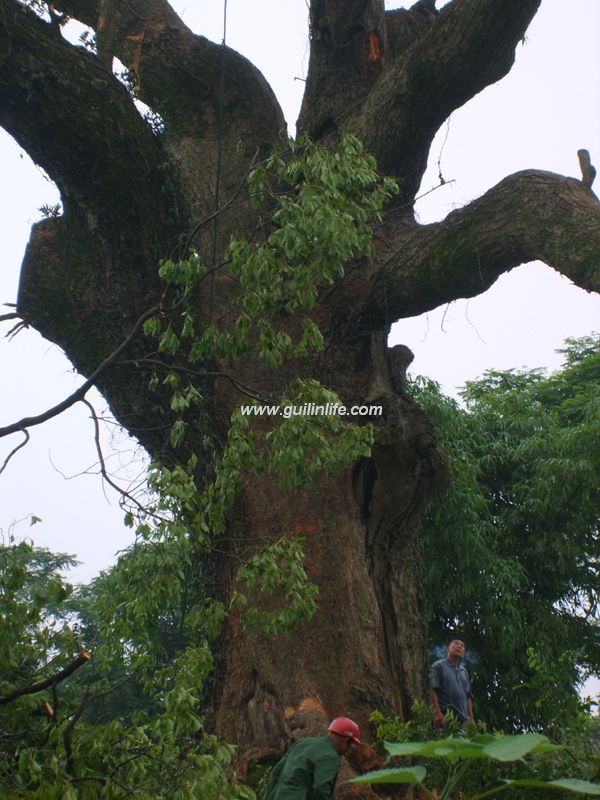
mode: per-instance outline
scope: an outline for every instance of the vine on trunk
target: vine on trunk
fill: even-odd
[[[322,289],[342,280],[346,264],[352,259],[371,257],[373,251],[371,223],[380,219],[384,203],[398,190],[394,181],[378,176],[374,158],[366,154],[357,138],[347,136],[333,149],[317,146],[305,138],[275,149],[269,158],[252,169],[247,177],[251,205],[259,211],[258,227],[269,229],[262,243],[233,236],[223,264],[238,277],[242,289],[235,302],[240,312],[229,330],[212,323],[203,328],[195,308],[197,287],[212,271],[195,250],[183,261],[164,260],[159,269],[167,293],[175,293],[183,306],[178,321],[164,324],[159,314],[145,321],[145,334],[158,340],[157,352],[173,357],[184,352],[190,366],[229,362],[255,351],[268,367],[277,368],[293,359],[309,357],[323,349],[323,335],[310,314]],[[195,479],[199,461],[195,455],[173,473],[155,465],[154,487],[164,496],[174,495],[184,502],[159,528],[168,537],[171,519],[178,518],[210,549],[211,537],[225,532],[227,516],[241,487],[244,474],[271,474],[283,487],[295,490],[307,486],[318,472],[333,475],[369,453],[373,440],[372,426],[347,423],[338,415],[281,415],[273,417],[268,429],[251,425],[252,409],[234,410],[226,443],[215,467],[213,479],[198,487]],[[248,608],[246,622],[274,633],[288,630],[300,619],[309,619],[315,611],[316,587],[307,584],[304,569],[299,567],[300,544],[283,538],[244,565],[239,576],[247,583],[272,592],[275,584],[264,581],[265,570],[283,575],[277,582],[288,605],[288,611],[263,612]],[[175,366],[161,381],[172,389],[170,408],[179,415],[171,428],[171,442],[175,447],[184,443],[189,424],[184,417],[190,409],[203,405],[200,383],[188,377],[185,382]],[[337,394],[313,379],[294,377],[281,397],[268,398],[281,409],[309,404],[331,408],[342,404]],[[302,334],[294,339],[287,329],[290,317],[302,312]],[[137,529],[140,536],[150,534],[146,518]],[[246,596],[236,591],[234,604],[244,605]],[[155,372],[149,386],[155,390],[161,383]],[[176,476],[175,489],[169,488],[169,480]]]

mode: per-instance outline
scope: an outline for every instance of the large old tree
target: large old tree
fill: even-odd
[[[347,405],[378,401],[386,413],[376,421],[373,453],[335,477],[324,477],[297,493],[280,489],[272,479],[248,477],[219,549],[229,551],[214,563],[217,595],[227,599],[239,559],[284,535],[304,537],[308,575],[319,587],[318,612],[289,636],[272,638],[244,630],[235,614],[229,618],[220,643],[222,656],[213,706],[216,729],[225,739],[267,750],[283,747],[289,715],[300,707],[321,707],[325,716],[347,713],[362,722],[374,706],[406,716],[412,699],[424,695],[425,658],[418,519],[428,499],[448,474],[425,415],[404,390],[403,375],[411,356],[405,347],[386,348],[391,323],[485,291],[502,273],[538,258],[586,290],[600,290],[600,207],[585,173],[582,181],[532,169],[509,176],[483,196],[437,224],[419,225],[411,212],[435,133],[451,113],[506,74],[541,0],[454,0],[437,11],[434,2],[421,0],[410,9],[385,11],[383,0],[310,0],[310,65],[298,128],[317,143],[333,144],[345,133],[354,134],[376,158],[381,173],[397,178],[400,189],[374,229],[374,257],[350,264],[342,281],[323,290],[313,313],[325,337],[325,350],[302,364],[273,369],[253,355],[243,362],[208,364],[201,386],[205,404],[188,415],[194,439],[182,451],[171,448],[168,432],[173,420],[168,396],[147,389],[158,359],[140,330],[128,341],[138,319],[164,296],[157,265],[192,243],[209,266],[220,263],[231,234],[256,234],[256,211],[238,201],[204,227],[196,225],[234,197],[244,200],[244,175],[283,136],[286,126],[276,98],[260,72],[238,53],[190,32],[165,0],[56,0],[47,20],[18,0],[0,0],[0,123],[58,184],[64,213],[34,225],[22,268],[17,312],[48,339],[59,344],[82,375],[89,376],[126,339],[127,347],[95,380],[119,421],[162,463],[175,463],[194,449],[208,463],[207,431],[222,442],[229,414],[243,399],[238,386],[275,400],[297,369],[335,390]],[[223,268],[202,283],[195,299],[199,318],[228,325],[239,285]],[[130,69],[136,95],[161,115],[165,130],[156,131],[138,112],[128,91],[112,72],[113,55]],[[63,13],[97,31],[98,53],[72,46],[59,35]]]

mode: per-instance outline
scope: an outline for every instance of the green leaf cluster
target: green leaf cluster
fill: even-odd
[[[543,754],[552,754],[561,749],[540,734],[529,733],[516,735],[498,735],[478,734],[470,738],[463,736],[455,736],[418,742],[386,742],[386,750],[392,759],[411,757],[427,760],[441,760],[446,766],[445,781],[437,787],[435,795],[424,783],[428,772],[424,766],[396,766],[374,771],[352,779],[350,783],[371,785],[392,784],[405,784],[419,786],[427,796],[447,800],[454,798],[467,798],[471,800],[481,800],[511,789],[511,797],[515,796],[514,790],[519,788],[568,792],[593,796],[600,796],[600,784],[577,778],[565,778],[546,780],[536,777],[516,778],[495,776],[490,785],[481,785],[465,792],[464,785],[477,767],[478,762],[492,761],[503,765],[513,762],[522,762],[525,757]],[[541,796],[538,790],[536,797]]]
[[[252,799],[252,791],[233,782],[228,770],[234,749],[205,734],[199,708],[203,683],[214,666],[203,628],[176,633],[176,610],[166,610],[173,599],[158,596],[170,592],[169,581],[152,580],[163,566],[174,573],[176,562],[168,563],[168,552],[157,553],[155,543],[142,544],[123,556],[117,566],[77,593],[65,586],[59,571],[73,563],[69,556],[51,554],[25,543],[10,543],[0,549],[0,606],[5,624],[0,629],[0,697],[59,674],[83,646],[89,650],[92,659],[68,677],[38,691],[23,694],[9,703],[0,703],[0,785],[3,797],[40,799],[137,797],[158,800],[165,798]]]
[[[304,566],[304,555],[300,540],[293,540],[282,538],[253,557],[238,573],[238,582],[244,582],[247,592],[258,593],[255,606],[248,608],[242,618],[247,629],[256,628],[267,634],[275,635],[288,632],[296,627],[299,621],[311,619],[316,610],[317,586],[308,582]],[[261,608],[267,598],[275,594],[286,601],[287,605],[282,609],[276,607]],[[232,607],[247,606],[248,598],[237,590],[233,595],[231,602]]]
[[[376,709],[371,713],[368,720],[375,732],[374,746],[377,752],[383,753],[386,741],[402,742],[409,741],[416,741],[427,738],[431,732],[432,715],[430,703],[419,700],[414,700],[411,707],[411,716],[407,719],[383,714],[380,710]]]
[[[378,175],[374,158],[364,152],[362,145],[354,136],[344,136],[334,150],[313,144],[307,139],[288,143],[288,158],[276,149],[265,165],[258,166],[250,173],[248,183],[256,207],[269,198],[276,198],[277,207],[272,216],[273,229],[262,244],[234,238],[230,246],[231,270],[238,275],[243,292],[237,301],[243,312],[237,323],[243,334],[255,325],[257,329],[256,348],[267,364],[280,365],[284,356],[298,356],[322,345],[316,326],[306,317],[301,339],[295,344],[287,332],[277,326],[277,321],[314,306],[321,288],[331,285],[343,277],[345,265],[352,259],[370,257],[372,253],[372,223],[380,219],[385,202],[398,191],[395,182]]]
[[[225,526],[226,514],[240,489],[244,471],[256,476],[265,474],[272,475],[282,488],[297,490],[309,485],[316,474],[335,475],[362,456],[369,455],[373,440],[373,431],[370,425],[360,426],[346,423],[337,415],[281,415],[270,430],[257,430],[250,425],[252,417],[238,410],[233,415],[226,445],[216,467],[216,477],[205,493],[207,516],[211,530],[222,532]],[[281,407],[302,407],[311,403],[317,406],[341,404],[337,394],[321,385],[318,381],[297,379],[292,381],[285,396],[281,400]]]
[[[374,158],[364,152],[362,145],[355,137],[344,136],[334,150],[313,144],[309,140],[289,141],[286,148],[276,148],[268,159],[249,172],[248,183],[252,206],[269,208],[260,219],[259,226],[271,231],[260,242],[233,236],[223,263],[239,281],[240,291],[235,301],[241,311],[230,331],[211,324],[196,335],[197,325],[193,309],[193,292],[208,274],[196,251],[181,261],[165,260],[158,271],[170,291],[176,289],[185,308],[177,325],[170,321],[165,325],[158,315],[145,323],[145,334],[159,338],[158,351],[173,355],[179,351],[185,338],[194,340],[186,356],[191,364],[213,358],[224,360],[244,357],[253,349],[270,366],[280,366],[285,358],[300,357],[322,349],[322,335],[311,316],[300,316],[301,335],[295,342],[284,326],[286,319],[314,306],[320,290],[341,279],[346,265],[352,259],[372,256],[372,223],[381,219],[384,203],[399,190],[393,180],[379,176]]]

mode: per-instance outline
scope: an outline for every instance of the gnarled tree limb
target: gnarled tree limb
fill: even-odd
[[[437,130],[449,115],[483,89],[506,75],[514,62],[516,48],[538,8],[541,0],[453,0],[433,18],[425,33],[385,70],[358,116],[347,123],[362,139],[369,150],[374,153],[383,172],[402,177],[400,203],[414,198],[426,167],[429,148]]]
[[[523,263],[539,259],[571,279],[575,284],[588,291],[600,291],[600,204],[596,196],[579,181],[545,171],[527,170],[509,176],[472,203],[451,213],[440,223],[411,227],[395,222],[393,213],[382,226],[377,239],[378,252],[366,286],[354,287],[355,297],[361,296],[360,310],[356,313],[361,328],[374,329],[399,319],[417,315],[462,297],[474,297],[489,288],[500,275]],[[359,280],[357,271],[352,280]]]
[[[191,32],[165,0],[120,0],[110,12],[117,18],[110,20],[111,40],[115,55],[134,73],[138,95],[165,119],[171,131],[191,133],[214,143],[220,97],[220,72],[223,65],[225,102],[229,112],[224,136],[235,143],[239,138],[250,153],[258,146],[270,148],[285,125],[281,109],[270,87],[258,69],[242,56],[230,48],[221,46]],[[56,6],[94,28],[106,27],[104,4],[98,0],[60,0]]]
[[[108,63],[113,52],[130,69],[137,97],[159,114],[166,126],[168,150],[189,201],[190,216],[203,217],[218,207],[220,197],[232,195],[253,158],[266,155],[285,131],[285,121],[277,99],[259,70],[244,57],[225,45],[218,45],[191,32],[165,0],[123,0],[107,5],[105,0],[62,0],[57,4],[60,9],[77,17],[100,32],[99,53],[101,61]],[[224,249],[232,230],[221,220],[216,231],[205,234],[203,244],[208,252]]]
[[[159,144],[149,127],[141,118],[123,86],[93,56],[82,49],[73,47],[52,32],[51,26],[14,0],[0,0],[0,123],[57,183],[67,212],[76,204],[95,219],[91,225],[123,219],[124,214],[130,217],[133,207],[141,214],[165,215],[166,205],[161,194],[162,178],[158,169],[164,158]]]
[[[506,75],[514,62],[515,50],[542,0],[453,0],[436,13],[433,3],[418,2],[411,8],[382,13],[382,4],[376,0],[355,0],[357,16],[343,15],[348,4],[337,0],[314,0],[311,4],[311,59],[306,91],[298,126],[315,138],[331,138],[343,132],[355,133],[376,157],[381,171],[401,178],[399,205],[413,200],[426,167],[429,148],[437,130],[448,116],[484,88]]]

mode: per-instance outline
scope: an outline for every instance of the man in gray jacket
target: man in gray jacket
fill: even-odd
[[[442,729],[445,725],[445,714],[449,709],[453,711],[462,724],[475,724],[473,713],[471,688],[469,679],[466,669],[461,663],[465,653],[465,645],[461,640],[455,639],[449,643],[446,658],[436,661],[431,668],[431,686],[430,697],[434,712],[434,726]]]

